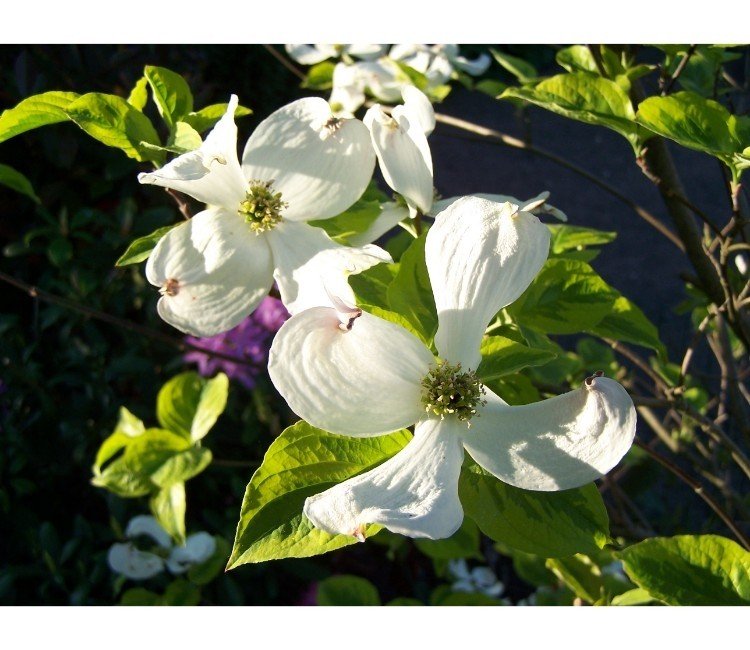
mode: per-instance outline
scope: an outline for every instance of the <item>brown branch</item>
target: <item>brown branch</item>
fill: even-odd
[[[440,113],[435,113],[436,121],[463,131],[467,132],[466,136],[454,134],[442,134],[451,137],[498,144],[512,148],[524,150],[547,159],[573,172],[586,179],[613,196],[626,205],[679,248],[684,251],[684,247],[679,238],[654,215],[613,186],[579,166],[545,149],[527,143],[504,133],[475,124],[462,119]]]
[[[645,451],[648,455],[689,486],[719,517],[727,526],[746,549],[750,552],[750,539],[737,527],[729,516],[713,498],[705,492],[702,485],[664,457],[639,440],[635,440],[634,445]]]
[[[671,77],[667,79],[661,93],[663,97],[668,94],[672,86],[683,72],[689,60],[695,51],[697,46],[696,44],[690,46],[678,65]]]
[[[171,346],[183,352],[191,350],[242,365],[254,366],[257,365],[248,360],[208,349],[173,337],[151,328],[139,324],[132,321],[114,316],[63,297],[52,294],[4,273],[0,271],[0,280],[19,289],[35,299],[57,305],[84,315],[116,326]]]
[[[190,209],[189,205],[182,197],[180,193],[170,188],[165,188],[165,191],[173,198],[185,220],[190,220],[193,216]]]
[[[263,47],[278,61],[289,71],[301,80],[303,81],[306,79],[306,75],[283,56],[273,45],[267,44],[263,44]]]

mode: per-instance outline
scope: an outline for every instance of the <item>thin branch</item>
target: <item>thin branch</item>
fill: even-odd
[[[263,44],[263,47],[278,61],[289,71],[301,80],[306,80],[306,75],[283,56],[273,45],[267,44]]]
[[[585,178],[613,196],[630,208],[668,239],[678,248],[684,251],[684,246],[678,237],[654,215],[613,186],[575,164],[545,149],[527,143],[504,133],[491,129],[451,116],[440,113],[435,113],[436,121],[467,132],[471,136],[465,136],[450,134],[443,134],[449,137],[500,144],[511,148],[525,150],[545,158]]]
[[[694,333],[690,343],[684,354],[680,369],[680,374],[678,380],[678,385],[683,387],[694,352],[704,331],[710,322],[716,315],[717,311],[710,311],[703,319]]]
[[[620,342],[605,338],[603,339],[611,346],[613,350],[619,353],[628,359],[644,372],[656,385],[662,393],[668,393],[670,388],[663,378],[657,373],[638,355],[629,348]]]
[[[689,60],[695,51],[697,46],[698,45],[690,45],[690,46],[678,65],[671,77],[667,79],[667,81],[662,90],[662,96],[668,95],[672,86],[683,72]]]
[[[729,516],[713,498],[705,492],[703,487],[694,479],[689,476],[683,471],[664,457],[639,440],[635,440],[634,445],[645,451],[648,455],[689,486],[719,517],[727,526],[746,549],[750,552],[750,539],[737,527]]]
[[[35,299],[54,304],[90,317],[169,345],[183,352],[191,350],[241,365],[256,366],[253,362],[242,358],[207,349],[170,336],[159,331],[139,324],[132,321],[114,316],[85,305],[79,304],[69,299],[49,293],[35,286],[26,283],[0,271],[0,280],[19,289]]]
[[[182,197],[180,193],[170,188],[165,188],[165,191],[173,198],[185,220],[190,220],[193,216],[190,209],[189,205]]]

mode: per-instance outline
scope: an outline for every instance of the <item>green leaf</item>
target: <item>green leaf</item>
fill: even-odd
[[[230,553],[230,548],[228,543],[223,537],[215,536],[216,549],[213,555],[202,563],[191,566],[188,571],[187,576],[190,581],[197,585],[204,585],[209,583],[223,571]]]
[[[102,466],[122,449],[128,445],[132,439],[140,435],[146,431],[143,422],[124,407],[120,407],[119,420],[114,431],[102,444],[98,450],[92,470],[96,474],[100,473]]]
[[[225,408],[228,394],[228,377],[222,372],[212,379],[207,380],[194,371],[188,371],[170,379],[161,389],[157,398],[157,419],[163,427],[185,436],[194,442],[203,438],[215,423]]]
[[[401,257],[398,271],[393,281],[387,290],[388,301],[392,310],[404,316],[418,333],[421,339],[429,345],[437,329],[437,311],[425,260],[425,245],[427,232],[424,232],[419,238],[415,239]]]
[[[65,109],[80,96],[75,92],[51,91],[26,98],[13,108],[7,109],[0,115],[0,143],[21,133],[43,126],[68,120]]]
[[[165,68],[147,65],[144,69],[144,75],[152,89],[152,96],[160,114],[168,126],[172,130],[177,122],[193,111],[193,96],[187,83],[181,75]]]
[[[516,77],[521,84],[533,83],[538,80],[539,74],[535,67],[530,63],[524,60],[499,51],[490,47],[490,51],[494,59],[506,70]]]
[[[211,128],[217,123],[226,112],[228,105],[227,103],[220,103],[207,106],[196,112],[192,112],[182,117],[181,120],[189,125],[199,133],[202,133]],[[239,104],[235,112],[235,119],[252,114],[252,110]]]
[[[618,595],[632,589],[633,585],[627,581],[610,575],[604,574],[599,566],[590,558],[585,555],[578,554],[573,556],[564,558],[551,558],[546,560],[546,567],[551,571],[582,600],[591,604],[600,604],[609,602],[613,596]]]
[[[556,358],[556,354],[551,351],[532,348],[516,342],[502,336],[488,336],[483,339],[480,350],[482,359],[476,373],[483,383],[502,376],[516,373],[526,367],[543,365]]]
[[[321,606],[377,606],[382,604],[376,587],[366,579],[351,575],[336,575],[319,582],[317,590],[317,604]]]
[[[179,224],[172,225],[163,227],[158,229],[150,234],[132,241],[124,253],[115,263],[115,267],[120,267],[133,264],[140,263],[148,258],[160,239],[170,230]]]
[[[415,539],[414,542],[419,551],[433,559],[442,560],[448,560],[464,558],[473,558],[481,561],[483,557],[480,551],[480,533],[475,523],[470,518],[465,517],[461,527],[450,538],[437,540],[421,539]]]
[[[143,422],[138,417],[133,414],[125,407],[120,407],[119,414],[119,419],[114,433],[121,433],[131,438],[139,436],[146,430]]]
[[[183,579],[178,579],[169,584],[158,604],[172,606],[194,606],[199,604],[200,600],[200,589],[196,586]]]
[[[149,119],[120,96],[97,93],[88,93],[78,98],[68,105],[65,112],[76,124],[91,136],[105,145],[121,149],[127,156],[139,161],[153,161],[160,163],[164,158],[162,153],[148,150],[141,146],[141,141],[159,146],[159,138]]]
[[[378,264],[360,273],[349,277],[348,281],[355,295],[356,304],[362,308],[375,307],[390,310],[387,293],[388,287],[395,279],[399,268],[399,264]]]
[[[434,590],[430,597],[430,605],[435,606],[499,606],[503,604],[500,600],[480,593],[453,592],[449,586],[445,585],[441,585]]]
[[[349,239],[366,231],[380,215],[382,211],[382,204],[376,200],[360,199],[346,211],[330,219],[310,221],[310,225],[322,228],[334,240],[345,245],[349,244]]]
[[[596,229],[565,225],[548,225],[552,235],[551,240],[551,253],[555,255],[561,255],[568,251],[573,250],[579,251],[591,246],[597,246],[609,243],[615,240],[617,233],[597,230]]]
[[[614,290],[585,262],[560,258],[553,258],[548,260],[533,282],[523,295],[507,309],[518,324],[538,330],[546,334],[570,334],[590,330],[611,312],[619,294]]]
[[[623,561],[627,575],[638,585],[654,597],[672,605],[750,605],[750,554],[733,541],[716,535],[682,535],[669,538],[651,538],[627,548],[617,554]]]
[[[26,196],[39,205],[41,202],[39,198],[36,194],[30,181],[21,173],[9,166],[0,163],[0,185],[4,185]]]
[[[373,468],[394,455],[407,444],[411,436],[406,430],[384,436],[361,438],[334,435],[315,428],[301,420],[287,429],[271,444],[260,467],[254,474],[246,489],[233,550],[228,565],[230,569],[243,564],[290,557],[307,557],[327,552],[357,542],[353,536],[331,535],[317,528],[302,514],[305,499],[347,479]],[[371,535],[379,530],[379,526],[368,526],[364,535]]]
[[[191,126],[185,122],[177,121],[175,124],[174,129],[170,137],[168,145],[181,153],[192,151],[199,148],[202,143],[201,135]]]
[[[128,103],[136,109],[142,112],[148,100],[148,79],[143,75],[136,83],[127,99]]]
[[[124,592],[120,600],[119,604],[123,606],[151,606],[158,605],[160,600],[160,595],[144,588],[136,587],[138,588],[132,588]]]
[[[309,69],[306,77],[300,87],[314,90],[328,90],[332,88],[333,72],[336,65],[332,62],[327,60],[314,65]]]
[[[655,133],[672,140],[686,147],[713,155],[732,168],[743,165],[745,155],[743,151],[750,143],[750,116],[734,116],[723,106],[717,102],[702,97],[692,92],[684,91],[667,96],[651,97],[643,101],[638,108],[637,121]]]
[[[582,72],[576,72],[547,78],[533,87],[509,88],[501,95],[501,99],[510,97],[525,100],[546,109],[569,118],[591,124],[604,126],[621,134],[629,141],[637,156],[640,152],[643,136],[635,121],[635,115],[627,92],[614,81]]]
[[[487,79],[480,81],[475,85],[474,89],[481,92],[496,98],[509,86],[503,82]]]
[[[601,337],[632,343],[653,349],[662,356],[666,357],[666,349],[659,337],[658,330],[635,304],[623,296],[619,296],[615,301],[610,311],[601,321],[591,328],[590,332]]]
[[[535,492],[519,489],[503,483],[474,464],[462,469],[459,485],[460,499],[466,515],[474,520],[482,532],[494,540],[525,552],[547,557],[565,557],[573,554],[595,551],[603,547],[609,540],[608,516],[599,492],[593,484],[580,488],[555,492]]]
[[[200,473],[211,463],[212,455],[209,449],[197,447],[192,448],[173,454],[164,460],[157,469],[151,471],[150,476],[151,481],[159,488],[167,488],[177,483],[186,481]]]
[[[157,492],[150,498],[150,510],[161,526],[179,545],[184,544],[186,536],[185,525],[186,499],[184,482],[178,482]]]
[[[656,600],[651,596],[647,590],[640,588],[636,588],[625,592],[612,598],[611,605],[616,606],[631,606],[644,605],[652,603]]]

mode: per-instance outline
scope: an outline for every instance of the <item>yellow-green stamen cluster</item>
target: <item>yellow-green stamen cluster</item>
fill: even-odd
[[[468,421],[477,414],[477,406],[487,402],[481,398],[485,390],[474,371],[462,372],[460,363],[453,365],[443,361],[438,361],[437,365],[425,376],[421,383],[422,389],[422,402],[427,413],[438,415],[442,419],[449,415],[453,415],[463,421]]]
[[[256,234],[272,229],[282,220],[281,211],[289,205],[281,199],[281,192],[276,192],[272,190],[273,181],[250,180],[246,194],[246,198],[241,203],[238,211]]]

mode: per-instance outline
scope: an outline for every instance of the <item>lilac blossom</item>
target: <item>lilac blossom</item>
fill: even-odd
[[[237,381],[249,390],[255,387],[257,377],[266,366],[268,357],[268,351],[274,334],[289,317],[289,313],[279,299],[267,295],[261,302],[256,310],[238,325],[229,331],[210,337],[201,338],[189,336],[185,339],[188,343],[210,351],[233,356],[243,359],[249,363],[235,363],[225,359],[193,350],[184,356],[184,361],[197,363],[199,374],[209,377],[220,371],[225,372],[230,379]]]

